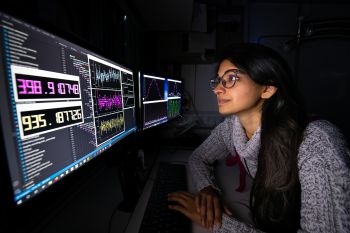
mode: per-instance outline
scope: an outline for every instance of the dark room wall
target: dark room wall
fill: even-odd
[[[349,60],[350,44],[350,18],[348,13],[350,10],[350,3],[344,2],[309,1],[305,3],[293,2],[286,3],[266,2],[259,1],[254,3],[254,1],[249,5],[248,14],[249,21],[247,31],[248,36],[247,40],[251,42],[256,42],[267,45],[279,51],[282,56],[286,58],[295,73],[295,77],[305,100],[308,112],[329,120],[340,127],[346,135],[349,142],[350,136],[350,125],[348,121],[350,112],[350,72],[347,64]],[[306,34],[307,28],[314,28],[314,33],[310,35]],[[300,41],[297,40],[299,23],[300,25]]]

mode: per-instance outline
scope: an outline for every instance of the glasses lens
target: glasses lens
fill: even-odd
[[[234,86],[237,79],[237,72],[235,71],[231,71],[227,73],[223,76],[223,86],[226,88],[230,88]]]

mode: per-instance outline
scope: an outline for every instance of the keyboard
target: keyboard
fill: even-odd
[[[160,163],[158,169],[154,182],[150,197],[144,214],[139,233],[184,233],[191,232],[191,221],[181,213],[168,209],[168,205],[167,194],[173,192],[182,190],[183,191],[187,191],[187,178],[186,167],[180,164]]]

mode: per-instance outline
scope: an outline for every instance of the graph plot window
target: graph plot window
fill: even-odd
[[[168,120],[167,115],[167,91],[166,80],[165,78],[148,75],[143,75],[142,84],[142,98],[143,120],[143,127],[144,129],[152,127],[163,123]]]
[[[18,205],[29,199],[75,170],[126,136],[136,131],[134,83],[133,74],[131,70],[79,46],[27,23],[0,12],[0,97],[1,101],[0,110],[0,116],[7,160],[12,182],[14,201]]]
[[[167,79],[168,87],[168,102],[167,111],[168,119],[176,118],[176,117],[180,116],[182,108],[181,109],[182,87],[182,81],[178,80],[171,79]]]
[[[91,83],[92,97],[94,109],[94,120],[96,135],[96,144],[99,145],[112,138],[124,132],[125,131],[124,124],[123,99],[121,73],[122,68],[111,63],[90,55],[88,55],[89,66],[90,68]]]
[[[124,108],[133,108],[135,105],[135,101],[134,86],[134,82],[132,74],[128,72],[121,71],[122,79],[123,87],[122,85],[123,91],[123,98]]]

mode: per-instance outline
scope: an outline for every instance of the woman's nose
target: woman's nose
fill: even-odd
[[[221,83],[221,82],[217,85],[216,86],[213,90],[214,94],[218,95],[220,93],[224,92],[224,88],[222,84]]]

